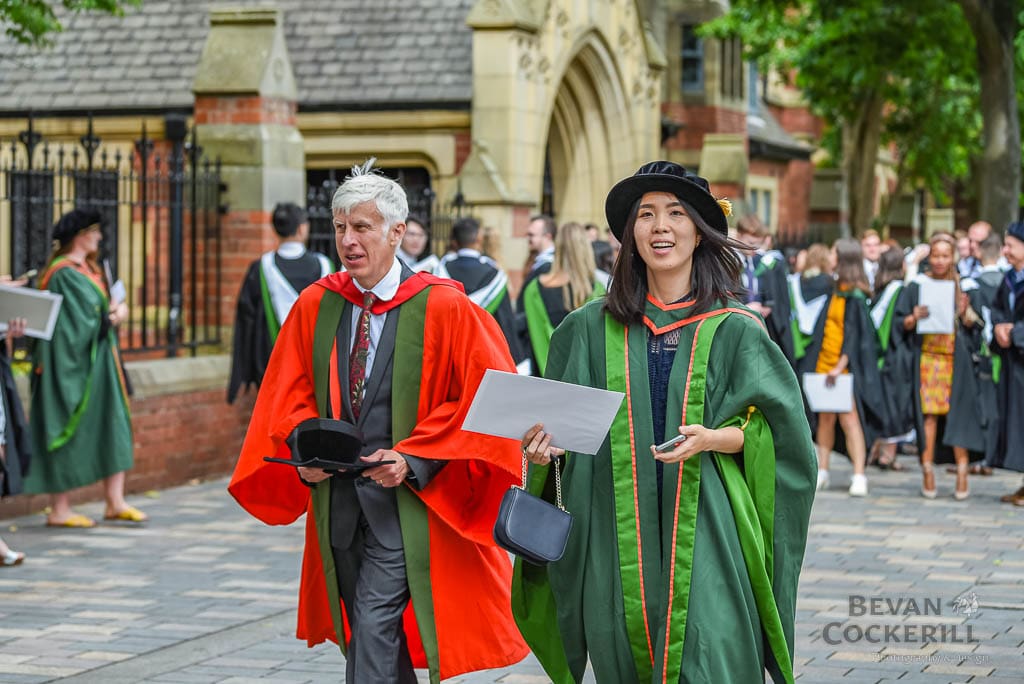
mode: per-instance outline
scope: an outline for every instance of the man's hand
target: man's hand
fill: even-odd
[[[1011,345],[1011,336],[1013,327],[1013,323],[999,323],[994,325],[993,332],[995,339],[998,345],[1003,348],[1009,348]]]
[[[410,468],[404,457],[396,451],[392,450],[379,449],[372,454],[361,457],[362,461],[370,463],[375,461],[392,460],[396,463],[374,467],[363,471],[362,476],[377,482],[382,488],[398,487],[410,473]]]
[[[296,468],[301,479],[309,483],[313,483],[314,484],[329,478],[331,474],[319,468],[300,467]]]

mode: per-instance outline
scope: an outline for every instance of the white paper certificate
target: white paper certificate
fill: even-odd
[[[59,294],[31,288],[0,285],[0,332],[7,332],[8,321],[13,318],[25,318],[27,322],[25,335],[47,340],[51,339],[54,326],[58,317],[63,297]]]
[[[535,424],[543,423],[545,432],[552,434],[552,445],[577,453],[594,454],[598,451],[624,398],[624,393],[592,388],[546,379],[492,370],[486,371],[462,427],[463,430],[518,440]]]
[[[803,386],[810,410],[816,413],[846,413],[851,411],[853,407],[853,377],[850,373],[837,376],[834,387],[827,387],[825,383],[827,374],[803,373]]]
[[[921,277],[916,280],[919,285],[919,305],[928,307],[930,315],[917,321],[916,332],[919,334],[946,334],[954,332],[955,300],[955,282],[950,280],[936,280],[926,277]]]

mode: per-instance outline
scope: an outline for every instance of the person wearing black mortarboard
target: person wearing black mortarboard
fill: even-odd
[[[322,277],[334,271],[333,263],[325,256],[305,249],[309,233],[308,219],[305,211],[294,203],[279,203],[273,208],[272,223],[280,242],[276,250],[268,251],[250,264],[238,297],[233,340],[232,366],[227,395],[227,403],[233,403],[240,389],[248,389],[250,385],[260,385],[279,331],[301,291]]]
[[[998,388],[1000,415],[1000,434],[994,466],[1024,472],[1024,222],[1014,222],[1009,225],[1006,231],[1003,254],[1010,266],[998,290],[992,312],[993,338],[992,348],[1000,361]],[[1024,507],[1024,485],[1015,492],[1002,497],[1002,501]]]
[[[127,388],[120,360],[116,328],[129,314],[125,302],[111,303],[107,281],[95,259],[102,236],[98,212],[76,208],[62,216],[52,229],[54,248],[38,286],[64,297],[51,339],[37,341],[33,354],[32,399],[29,421],[33,447],[33,465],[24,483],[25,494],[52,493],[52,505],[46,525],[61,527],[93,527],[96,522],[71,510],[68,491],[102,480],[106,504],[104,519],[140,523],[148,517],[123,499],[126,471],[133,466],[133,447]]]

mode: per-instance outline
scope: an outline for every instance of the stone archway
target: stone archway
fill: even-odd
[[[603,202],[610,185],[654,156],[659,148],[661,79],[666,59],[651,33],[640,0],[621,0],[611,3],[568,3],[564,0],[478,0],[467,20],[473,32],[472,151],[458,175],[467,200],[474,204],[483,219],[513,239],[505,242],[506,262],[513,265],[525,256],[525,231],[529,216],[543,204],[546,168],[550,168],[555,212],[559,220],[593,221],[603,225]]]
[[[634,123],[628,115],[626,100],[606,47],[596,33],[591,33],[581,42],[582,46],[569,61],[552,101],[545,149],[550,168],[554,212],[560,221],[569,220],[603,222],[603,198],[610,186],[637,157],[634,135]]]

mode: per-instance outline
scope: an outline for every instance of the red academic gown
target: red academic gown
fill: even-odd
[[[461,426],[486,368],[514,372],[514,366],[500,329],[491,316],[470,301],[455,282],[420,273],[403,282],[395,298],[374,308],[376,314],[399,305],[429,287],[423,335],[422,373],[416,423],[409,437],[395,444],[394,450],[424,458],[451,461],[421,492],[411,488],[426,506],[429,529],[430,580],[441,679],[476,670],[503,667],[519,661],[529,653],[513,621],[510,602],[511,568],[508,555],[493,543],[492,530],[502,494],[521,477],[521,456],[517,442],[461,431]],[[313,336],[321,300],[329,289],[356,303],[362,299],[347,273],[334,273],[316,282],[301,294],[279,334],[228,491],[250,514],[269,524],[289,524],[307,511],[306,543],[300,588],[297,637],[313,645],[329,640],[338,641],[332,621],[309,488],[302,484],[291,467],[261,460],[271,454],[287,457],[286,438],[301,421],[318,416],[313,380]],[[403,621],[415,668],[429,666],[410,606]],[[339,390],[332,381],[332,394]]]

